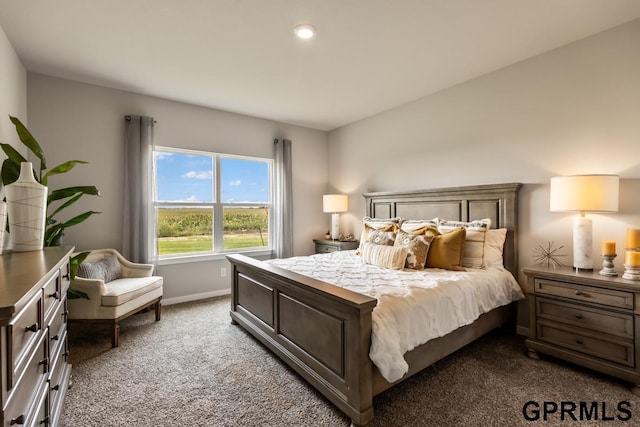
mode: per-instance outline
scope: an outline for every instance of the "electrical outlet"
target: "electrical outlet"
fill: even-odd
[[[221,277],[226,277],[227,275],[227,270],[224,266],[222,269],[221,267],[220,273]]]

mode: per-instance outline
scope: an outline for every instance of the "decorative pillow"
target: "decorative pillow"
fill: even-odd
[[[88,279],[102,280],[106,283],[117,279],[121,277],[121,268],[116,256],[114,254],[94,261],[86,261],[78,265],[77,276]]]
[[[426,265],[427,267],[438,268],[457,271],[465,271],[464,267],[461,265],[466,232],[465,228],[461,227],[440,235],[435,235],[432,230],[426,232],[435,236],[431,244],[428,252]]]
[[[394,245],[395,246],[406,247],[408,250],[405,265],[406,268],[415,269],[417,270],[424,269],[430,245],[435,236],[431,234],[427,235],[420,235],[410,234],[402,231],[398,231]]]
[[[507,230],[503,228],[501,229],[491,229],[487,231],[486,235],[484,251],[484,263],[485,267],[504,267],[503,254],[504,245],[506,238]]]
[[[396,231],[391,231],[371,230],[368,235],[367,240],[368,242],[381,245],[385,245],[390,246],[394,245],[396,238]]]
[[[468,222],[456,221],[450,221],[439,219],[438,228],[441,233],[445,233],[454,229],[461,227],[465,228],[466,232],[463,257],[462,266],[472,268],[482,268],[484,265],[484,249],[487,229],[488,231],[491,225],[491,219],[486,219],[476,220]]]
[[[437,217],[432,219],[426,220],[404,220],[401,225],[401,230],[408,233],[413,234],[423,234],[428,229],[437,229],[439,220]]]
[[[401,223],[402,219],[398,217],[394,218],[385,218],[383,219],[379,218],[363,217],[363,228],[360,239],[360,245],[356,253],[359,255],[361,255],[364,243],[368,241],[368,237],[369,233],[373,230],[386,231],[390,231],[397,232]]]
[[[380,245],[368,242],[364,242],[362,252],[363,261],[366,263],[389,269],[399,270],[403,269],[407,258],[408,248],[403,247]]]

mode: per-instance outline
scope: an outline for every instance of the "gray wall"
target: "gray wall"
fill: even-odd
[[[9,119],[9,115],[19,117],[23,122],[27,122],[27,74],[20,60],[0,26],[0,133],[0,142],[11,144],[25,155],[26,150],[22,146],[17,137],[14,126]],[[5,159],[4,153],[0,152],[0,158]]]
[[[608,173],[621,175],[620,213],[592,215],[594,226],[594,252],[599,253],[601,240],[616,240],[619,255],[616,266],[622,268],[625,233],[627,227],[640,227],[640,41],[640,19],[633,22],[544,54],[336,130],[329,133],[330,183],[333,188],[350,194],[350,214],[342,216],[342,226],[359,234],[364,203],[361,193],[367,191],[397,190],[508,182],[521,182],[525,184],[520,194],[519,240],[520,266],[531,264],[533,247],[552,241],[565,247],[567,262],[571,264],[572,228],[572,213],[549,213],[549,178],[556,175]]]
[[[313,252],[313,238],[324,234],[329,224],[329,217],[322,213],[321,195],[327,190],[328,170],[326,133],[309,129],[191,105],[29,73],[28,78],[28,108],[30,129],[42,145],[51,166],[73,158],[89,161],[90,165],[80,166],[67,174],[51,179],[51,187],[91,184],[96,185],[102,194],[101,198],[87,198],[78,203],[77,214],[89,208],[103,213],[67,231],[64,243],[75,244],[77,250],[107,247],[120,248],[123,185],[122,174],[124,114],[152,115],[157,121],[155,135],[157,145],[273,158],[273,138],[287,138],[293,140],[294,248],[295,254],[309,254]],[[158,270],[165,280],[165,298],[168,303],[229,292],[229,276],[221,277],[220,269],[228,265],[225,260],[161,265]]]

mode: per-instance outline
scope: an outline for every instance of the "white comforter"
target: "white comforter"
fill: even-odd
[[[393,382],[401,378],[409,369],[403,354],[432,339],[443,336],[462,326],[470,324],[482,314],[498,307],[525,298],[517,282],[507,270],[501,268],[469,269],[465,272],[460,272],[437,269],[413,270],[408,269],[396,271],[365,264],[355,251],[339,251],[333,253],[266,261],[276,266],[336,285],[378,299],[372,314],[372,338],[369,356],[387,382]]]

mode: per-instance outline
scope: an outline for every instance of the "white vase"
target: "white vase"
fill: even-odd
[[[43,248],[46,216],[47,187],[37,182],[33,174],[31,162],[21,162],[20,176],[17,181],[5,187],[8,212],[8,217],[11,243],[13,252],[41,250]]]

